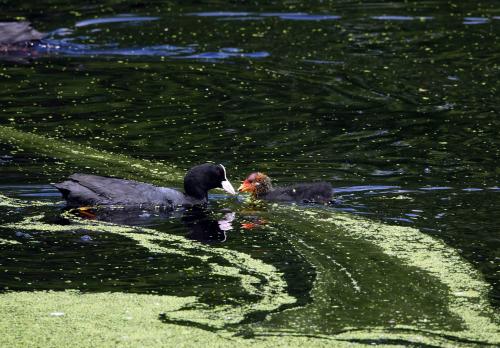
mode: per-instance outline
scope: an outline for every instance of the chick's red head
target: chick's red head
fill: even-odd
[[[266,175],[260,172],[254,172],[247,177],[242,183],[238,189],[238,191],[243,192],[247,192],[251,193],[254,197],[258,197],[269,192],[272,188],[271,183],[271,179]]]

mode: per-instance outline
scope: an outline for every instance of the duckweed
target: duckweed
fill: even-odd
[[[435,282],[443,284],[447,289],[445,299],[449,311],[462,322],[452,330],[432,329],[427,328],[426,331],[438,335],[451,336],[467,340],[477,340],[494,344],[500,342],[498,313],[493,312],[487,297],[490,288],[477,271],[460,256],[457,251],[438,240],[421,232],[417,229],[409,227],[393,226],[343,214],[333,213],[318,209],[303,209],[294,206],[274,209],[282,215],[281,228],[290,231],[298,224],[302,224],[300,231],[311,231],[302,234],[293,245],[319,270],[312,294],[314,300],[311,304],[303,308],[292,309],[294,320],[306,320],[314,312],[321,311],[321,307],[329,305],[329,288],[336,280],[327,278],[329,274],[327,267],[332,267],[335,259],[321,254],[321,249],[317,247],[318,241],[329,246],[328,250],[334,250],[335,239],[347,236],[362,243],[368,242],[381,249],[383,253],[410,267],[414,267],[436,278]],[[423,325],[423,322],[415,326],[407,325],[394,325],[394,328],[411,330]],[[294,212],[293,226],[286,221],[290,210]],[[315,243],[315,248],[310,247],[307,243]],[[319,239],[326,236],[330,239]],[[297,238],[295,234],[290,238]],[[377,329],[383,331],[383,327]],[[358,285],[353,283],[354,288]]]
[[[166,314],[170,320],[181,320],[216,328],[221,328],[228,324],[235,324],[241,322],[249,313],[275,310],[285,304],[291,304],[295,302],[294,298],[287,294],[286,285],[280,273],[271,265],[266,264],[245,254],[233,250],[218,248],[212,248],[186,239],[182,237],[166,234],[150,229],[121,226],[103,222],[82,220],[72,217],[68,212],[65,216],[73,222],[69,225],[61,225],[49,224],[41,222],[42,216],[29,217],[19,223],[5,224],[4,228],[26,231],[69,232],[77,229],[89,231],[97,231],[117,234],[131,238],[141,246],[152,252],[171,254],[200,259],[206,261],[215,256],[221,257],[231,266],[209,263],[213,274],[239,278],[242,288],[246,290],[248,294],[257,296],[260,300],[255,303],[241,303],[237,306],[221,305],[214,308],[209,308],[202,304],[194,309],[188,308]],[[171,246],[167,247],[159,245],[159,241],[167,241]]]

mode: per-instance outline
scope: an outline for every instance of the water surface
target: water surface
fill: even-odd
[[[403,326],[421,334],[433,332],[436,346],[446,338],[455,344],[499,342],[475,333],[455,303],[463,296],[454,292],[451,272],[438,273],[416,261],[418,249],[445,263],[443,255],[453,255],[486,290],[479,298],[484,314],[498,311],[500,298],[499,281],[498,185],[499,132],[498,111],[498,47],[500,7],[493,0],[478,4],[429,1],[422,4],[395,2],[307,2],[228,4],[220,2],[182,2],[145,6],[130,2],[70,5],[54,1],[49,4],[2,4],[4,20],[29,19],[37,29],[50,33],[48,38],[33,55],[0,59],[0,176],[0,194],[27,202],[47,202],[45,206],[0,207],[2,224],[19,222],[27,216],[44,215],[44,223],[62,225],[60,197],[48,184],[77,171],[134,178],[181,188],[182,173],[193,164],[209,161],[225,164],[233,185],[254,170],[266,171],[279,186],[302,181],[328,180],[336,189],[335,204],[327,207],[304,206],[300,216],[289,207],[256,206],[215,194],[201,221],[202,231],[211,230],[230,211],[236,215],[227,234],[216,230],[207,238],[194,238],[192,220],[183,215],[137,217],[133,223],[217,249],[238,251],[275,268],[286,282],[286,292],[296,302],[245,314],[246,336],[288,332],[294,335],[334,335],[348,328],[383,328],[395,334],[384,343],[409,341],[396,335]],[[202,260],[184,255],[156,254],[130,237],[81,229],[66,233],[2,229],[1,239],[20,242],[14,245],[1,243],[3,291],[79,290],[85,293],[109,292],[174,296],[196,296],[201,303],[217,306],[259,302],[259,295],[241,287],[240,278],[217,274]],[[361,217],[381,226],[410,227],[411,242],[399,246],[404,257],[392,254],[386,244],[395,240],[342,232],[307,211],[332,216]],[[178,167],[165,179],[151,171],[141,172],[140,162],[117,167],[114,154],[126,162],[144,159]],[[359,342],[382,343],[375,333]],[[248,231],[241,224],[267,221]],[[104,151],[101,161],[87,157]],[[42,137],[34,143],[29,133]],[[213,262],[226,266],[224,257]]]

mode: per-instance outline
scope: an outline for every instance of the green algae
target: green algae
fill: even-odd
[[[235,335],[229,331],[221,330],[214,332],[193,327],[161,322],[157,317],[164,311],[178,311],[196,301],[193,297],[185,297],[112,293],[85,294],[75,291],[63,292],[12,292],[0,296],[0,331],[5,334],[0,336],[0,347],[76,347],[191,347],[195,346],[210,347],[297,347],[355,347],[363,345],[341,340],[336,341],[326,337],[295,336],[284,333],[278,335],[248,339]]]
[[[0,244],[11,244],[9,245],[22,244],[19,242],[14,240],[10,240],[2,238],[0,238]]]
[[[177,311],[194,303],[197,299],[190,297],[164,296],[115,293],[84,294],[76,291],[64,292],[18,292],[3,294],[0,298],[0,309],[4,315],[0,319],[0,331],[9,334],[0,336],[0,345],[7,347],[41,346],[46,347],[133,347],[142,346],[173,347],[188,347],[200,345],[206,347],[250,346],[255,347],[354,347],[378,340],[400,340],[407,343],[402,346],[425,344],[438,344],[444,347],[461,346],[441,338],[413,332],[394,332],[374,329],[342,332],[332,337],[326,336],[301,336],[288,332],[273,333],[246,339],[227,330],[209,331],[193,327],[160,322],[157,317],[164,311]],[[350,342],[354,339],[361,343]],[[392,347],[400,345],[391,344]]]
[[[474,341],[496,343],[498,339],[493,322],[479,312],[489,313],[486,303],[476,301],[484,295],[480,290],[485,285],[479,280],[471,285],[478,287],[473,291],[468,285],[461,285],[462,293],[451,292],[452,296],[473,300],[477,307],[471,308],[465,303],[459,302],[454,305],[453,298],[448,298],[451,309],[467,326],[462,330],[434,330],[414,325],[395,325],[391,327],[345,327],[329,334],[316,333],[312,336],[302,326],[294,327],[293,321],[312,314],[318,307],[333,312],[325,290],[334,280],[321,278],[327,275],[326,268],[330,267],[312,247],[304,248],[311,233],[305,233],[294,246],[319,270],[312,294],[313,302],[303,307],[296,307],[269,315],[263,322],[233,326],[241,322],[248,315],[255,312],[273,312],[284,304],[295,302],[288,294],[281,274],[273,267],[240,252],[204,246],[181,237],[163,234],[151,229],[123,226],[102,222],[83,220],[67,215],[72,225],[58,225],[42,223],[43,215],[35,215],[17,223],[6,224],[5,228],[28,231],[67,232],[77,229],[118,234],[132,239],[152,252],[172,254],[198,258],[209,263],[211,272],[224,276],[238,278],[242,287],[250,294],[258,295],[259,301],[234,305],[206,305],[194,296],[185,297],[113,293],[85,294],[76,291],[54,292],[7,293],[0,296],[0,310],[5,314],[0,321],[0,328],[17,334],[4,336],[0,342],[15,347],[42,340],[46,346],[62,346],[72,338],[81,342],[74,347],[88,347],[93,342],[101,342],[100,346],[120,346],[149,345],[168,346],[165,341],[168,332],[168,342],[190,346],[206,340],[210,345],[223,346],[231,344],[261,346],[298,346],[304,344],[319,346],[350,346],[353,342],[400,341],[409,344],[428,344],[446,347],[474,345]],[[369,240],[372,233],[378,232],[376,245],[392,245],[394,249],[383,249],[387,253],[397,249],[397,255],[390,255],[418,267],[428,265],[416,257],[418,250],[425,249],[433,262],[447,263],[448,255],[446,246],[416,230],[391,226],[329,212],[275,207],[273,213],[277,218],[288,209],[293,209],[295,218],[293,225],[309,224],[319,236],[323,232],[343,233]],[[19,333],[17,321],[6,319],[14,317],[32,330],[26,335]],[[256,336],[251,339],[244,339],[237,333],[246,327]],[[451,283],[446,274],[440,274],[435,277],[442,282]],[[284,328],[274,325],[280,316],[286,319]],[[209,331],[196,329],[191,325],[201,325],[218,331]],[[461,259],[454,269],[468,269]],[[222,264],[211,261],[214,255],[226,261]],[[194,341],[189,341],[188,332],[197,332]],[[479,319],[481,328],[469,321]],[[62,324],[65,328],[63,336],[58,335]],[[395,241],[403,239],[407,241],[402,244]],[[162,323],[159,318],[169,319]],[[320,225],[317,220],[325,220]],[[466,273],[469,278],[475,275]]]
[[[122,226],[103,222],[83,220],[76,218],[67,212],[64,216],[72,221],[71,225],[57,225],[44,223],[40,221],[43,217],[39,215],[25,218],[22,222],[5,224],[3,228],[30,231],[70,232],[76,230],[95,231],[117,234],[133,239],[139,245],[153,252],[196,258],[206,262],[215,257],[221,258],[230,265],[224,265],[208,262],[213,274],[231,277],[239,279],[241,286],[249,295],[253,295],[259,298],[258,302],[240,303],[236,306],[230,305],[221,305],[213,307],[209,307],[201,303],[193,308],[188,307],[178,311],[165,313],[169,320],[180,320],[215,328],[221,328],[229,324],[236,324],[244,320],[247,315],[253,312],[262,312],[275,310],[283,305],[295,303],[295,299],[287,294],[285,281],[275,267],[253,258],[246,254],[232,250],[220,248],[213,248],[188,240],[183,237],[161,233],[151,229]],[[168,246],[160,245],[160,242],[168,242]]]
[[[491,343],[500,343],[500,336],[498,322],[499,317],[491,309],[487,296],[490,287],[476,270],[459,255],[457,251],[438,240],[421,232],[417,229],[406,227],[382,225],[365,220],[344,216],[340,217],[321,219],[343,227],[347,232],[361,236],[382,248],[385,253],[401,260],[408,265],[420,268],[431,274],[450,289],[448,301],[450,311],[460,317],[466,327],[463,333],[453,333],[459,336],[475,339]]]
[[[50,347],[114,347],[118,346],[131,347],[139,345],[146,346],[166,346],[176,342],[189,341],[202,343],[201,339],[206,335],[202,330],[174,325],[162,324],[157,317],[163,311],[176,311],[196,300],[192,298],[114,293],[84,294],[74,291],[64,292],[19,292],[2,295],[0,307],[3,314],[0,320],[0,330],[4,333],[14,333],[0,336],[0,345],[7,347],[33,347],[37,346]],[[196,334],[201,334],[199,340]]]
[[[0,194],[0,207],[19,208],[31,207],[42,206],[52,206],[56,203],[50,202],[34,201],[26,201],[19,199],[8,197],[4,195]]]
[[[416,330],[425,330],[434,328],[461,329],[460,320],[449,314],[446,299],[446,287],[424,272],[407,266],[387,255],[371,243],[359,238],[347,237],[340,227],[320,225],[307,209],[301,213],[294,212],[292,221],[288,218],[289,214],[275,210],[273,214],[276,225],[274,229],[287,237],[296,251],[302,255],[316,270],[316,279],[310,294],[314,300],[300,308],[294,308],[272,315],[265,329],[291,329],[310,334],[334,334],[349,327],[384,327],[391,328],[403,324],[411,326]]]
[[[154,343],[164,347],[165,333],[170,333],[169,342],[186,341],[188,332],[195,333],[217,347],[231,344],[265,346],[281,346],[307,344],[318,346],[340,346],[366,341],[401,341],[407,344],[427,344],[444,346],[467,346],[475,342],[456,341],[462,339],[493,343],[498,341],[493,322],[482,320],[479,324],[488,326],[481,328],[469,325],[462,331],[431,330],[416,326],[395,325],[391,328],[377,327],[345,327],[341,330],[327,334],[316,333],[312,336],[298,327],[286,329],[303,315],[311,315],[313,310],[318,307],[332,311],[324,287],[332,283],[332,279],[322,279],[328,266],[311,247],[306,257],[319,269],[318,278],[312,292],[313,302],[305,307],[292,308],[273,314],[261,323],[232,327],[251,313],[277,310],[281,305],[295,302],[287,293],[281,275],[275,268],[240,252],[210,247],[189,241],[181,237],[163,234],[151,229],[113,225],[109,223],[77,219],[69,215],[71,226],[41,223],[42,215],[27,218],[21,222],[4,225],[5,228],[29,231],[67,232],[77,229],[119,234],[132,239],[152,252],[166,253],[199,258],[209,263],[212,273],[239,278],[242,287],[250,294],[258,294],[258,302],[240,304],[236,306],[224,305],[208,306],[195,297],[185,297],[123,294],[117,293],[85,294],[74,291],[59,292],[9,293],[0,296],[0,306],[2,313],[14,313],[26,325],[39,328],[40,317],[44,322],[43,333],[36,331],[19,341],[25,343],[42,338],[50,346],[61,346],[74,334],[71,328],[77,325],[84,329],[76,332],[86,337],[73,337],[80,342],[76,347],[85,347],[96,341],[103,346],[115,344],[121,346],[148,345]],[[447,247],[429,248],[430,243],[440,243],[432,239],[428,240],[417,230],[409,231],[365,220],[337,214],[334,220],[330,212],[304,210],[294,207],[294,225],[307,223],[314,227],[316,232],[323,226],[327,231],[355,235],[362,232],[367,240],[374,231],[385,237],[378,237],[383,241],[398,239],[402,232],[415,234],[404,247],[430,250],[432,260],[447,263],[439,256]],[[462,307],[467,305],[459,302],[460,310],[454,313],[467,323],[478,318],[480,307],[464,312]],[[485,294],[462,287],[463,293],[453,295],[475,300]],[[67,328],[62,338],[55,335],[51,324],[63,321]],[[244,339],[237,335],[240,329],[246,326],[256,335],[253,339]],[[409,260],[421,267],[414,257],[415,251],[391,256]],[[283,315],[287,322],[283,329],[265,322],[274,322]],[[17,332],[11,321],[5,319],[1,324],[9,332]],[[21,343],[13,343],[13,336],[6,334],[5,343],[14,346]],[[193,324],[218,330],[214,332],[192,328]],[[305,253],[304,243],[295,243],[299,252]],[[227,263],[213,262],[213,255],[223,258]],[[284,209],[274,207],[274,212],[278,218]],[[128,318],[124,328],[123,317],[139,318],[139,323]],[[164,324],[158,319],[160,314],[168,320]],[[13,310],[12,303],[23,303]],[[109,306],[109,301],[123,305]],[[326,220],[319,226],[317,220]],[[124,315],[122,308],[127,308],[128,312]],[[186,345],[198,344],[196,340]],[[308,236],[304,235],[302,239],[306,241]],[[65,315],[70,312],[78,315]],[[103,314],[102,308],[108,308]],[[13,317],[9,314],[4,319]],[[24,299],[18,302],[17,297]]]
[[[1,327],[11,333],[2,338],[6,346],[26,346],[28,342],[42,341],[47,346],[64,346],[71,340],[81,342],[77,346],[90,346],[90,342],[101,342],[100,346],[170,345],[164,340],[180,345],[185,341],[194,344],[234,345],[273,346],[302,345],[329,346],[350,345],[356,342],[379,340],[403,341],[407,344],[425,344],[445,346],[466,346],[475,342],[499,344],[498,321],[486,298],[488,287],[477,272],[451,248],[415,229],[392,226],[323,210],[314,210],[272,205],[273,220],[280,219],[273,231],[288,238],[295,249],[305,257],[318,272],[311,295],[313,301],[305,306],[279,311],[280,307],[294,303],[295,299],[287,293],[283,276],[274,267],[243,253],[220,248],[212,248],[149,229],[78,220],[71,216],[71,226],[52,225],[41,222],[42,216],[35,216],[3,227],[25,230],[68,232],[77,229],[118,234],[132,239],[148,251],[196,258],[207,263],[213,274],[238,279],[243,290],[259,299],[233,305],[207,305],[195,297],[186,298],[171,296],[112,294],[84,294],[76,292],[59,292],[7,293],[0,296],[0,307],[2,312]],[[422,273],[407,275],[401,279],[431,280],[436,283],[437,305],[445,304],[449,313],[448,324],[439,322],[434,318],[422,317],[422,322],[400,323],[388,325],[347,325],[343,323],[324,333],[330,318],[317,315],[336,315],[337,303],[347,297],[366,297],[364,285],[358,281],[358,277],[345,262],[341,262],[328,251],[350,250],[348,244],[336,246],[335,238],[342,237],[355,243],[374,245],[370,252],[386,255],[376,266],[383,270],[387,262],[394,262],[399,270],[415,268]],[[180,181],[181,173],[174,167],[101,151],[74,143],[23,132],[7,127],[0,126],[0,139],[16,147],[62,160],[66,163],[96,168],[96,172],[156,182]],[[71,320],[65,324],[69,329],[61,331],[61,323],[56,321],[58,330],[49,325],[41,326],[39,320],[46,308],[65,301],[78,312],[86,313],[84,317],[51,316],[50,319]],[[136,301],[138,305],[130,309],[130,317],[139,316],[142,323],[130,323],[132,327],[124,326],[129,335],[122,331],[123,322],[118,321],[113,309],[103,312],[110,302],[123,303]],[[239,324],[243,330],[250,330],[256,336],[253,340],[234,336],[240,331],[235,326],[253,313],[273,313],[257,324]],[[23,207],[36,206],[36,202],[7,199],[2,201],[6,207]],[[196,332],[201,340],[189,341],[186,332]],[[151,307],[153,302],[162,306],[143,315],[137,314]],[[20,322],[12,328],[10,313],[15,313]],[[213,332],[196,329],[193,324],[217,330]],[[330,286],[339,289],[336,299],[332,297]],[[50,313],[66,313],[69,309],[56,308]],[[164,323],[158,320],[159,312],[168,321]],[[24,333],[23,325],[31,330],[30,334]],[[423,297],[415,306],[425,305]],[[30,310],[39,303],[38,312]],[[23,305],[15,308],[13,302],[19,302]],[[366,274],[369,268],[360,268]],[[399,281],[396,273],[393,282]],[[386,270],[395,270],[392,265]],[[84,328],[80,332],[75,327]]]
[[[418,323],[411,325],[392,325],[393,330],[418,330],[428,334],[454,337],[460,339],[498,344],[500,340],[498,317],[490,307],[487,297],[489,286],[481,277],[455,250],[444,243],[423,233],[416,229],[407,227],[392,226],[344,214],[340,214],[322,210],[301,209],[297,207],[275,208],[275,216],[281,214],[280,228],[284,231],[293,231],[293,226],[301,225],[299,237],[292,233],[289,238],[295,238],[294,247],[300,252],[317,268],[318,274],[311,294],[314,299],[312,303],[302,308],[294,308],[278,314],[271,321],[284,322],[305,321],[299,325],[304,327],[315,312],[320,312],[329,302],[327,294],[335,279],[327,279],[329,272],[324,268],[333,264],[332,260],[326,262],[321,252],[321,244],[327,244],[328,249],[334,250],[335,240],[345,236],[364,242],[368,242],[381,249],[383,253],[402,262],[402,264],[419,269],[435,278],[436,282],[444,285],[448,290],[444,299],[450,312],[460,320],[461,325],[444,328],[430,328]],[[390,335],[384,327],[372,327],[386,335]],[[294,219],[292,226],[287,220],[291,209]],[[321,237],[330,236],[330,241]]]
[[[64,163],[69,166],[78,166],[78,168],[92,168],[92,172],[103,175],[118,175],[126,178],[146,181],[157,184],[177,183],[182,180],[183,174],[181,170],[175,166],[141,159],[136,159],[129,156],[102,150],[99,150],[70,141],[48,137],[18,130],[14,128],[0,125],[0,142],[8,144],[21,151],[27,151],[59,160],[64,162],[58,165],[59,170],[65,169],[60,165]]]

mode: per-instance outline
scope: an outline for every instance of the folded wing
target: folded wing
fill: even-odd
[[[53,185],[59,190],[70,205],[80,206],[85,205],[112,205],[135,206],[141,205],[158,206],[173,206],[183,204],[185,200],[184,195],[180,192],[173,189],[158,187],[150,184],[129,180],[83,174],[74,174],[69,177],[69,180]]]

